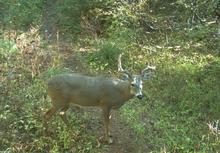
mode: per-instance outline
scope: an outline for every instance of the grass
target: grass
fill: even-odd
[[[135,104],[135,111],[133,110],[134,106],[127,106],[123,112],[126,117],[127,122],[139,133],[145,135],[145,140],[149,140],[148,142],[155,152],[161,151],[170,152],[215,152],[220,149],[219,146],[218,134],[214,136],[210,131],[206,123],[219,120],[219,109],[218,105],[220,99],[218,91],[220,90],[220,82],[219,78],[220,74],[220,59],[218,55],[201,51],[199,50],[204,47],[208,47],[205,41],[200,41],[200,46],[193,46],[197,42],[190,43],[191,40],[181,40],[181,43],[174,47],[163,47],[163,52],[159,51],[158,55],[156,55],[155,60],[158,66],[157,69],[157,75],[151,82],[147,83],[146,88],[147,100],[143,103],[139,104]],[[176,42],[170,42],[172,45],[180,40],[178,35]],[[144,114],[145,118],[140,119]],[[152,120],[153,125],[150,124]],[[136,107],[140,105],[142,107]],[[145,125],[149,125],[146,128]]]

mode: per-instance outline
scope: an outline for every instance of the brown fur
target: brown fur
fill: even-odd
[[[47,123],[50,118],[59,110],[63,111],[61,116],[64,122],[68,123],[65,113],[71,103],[76,104],[82,106],[96,106],[101,108],[103,112],[105,129],[105,137],[104,137],[106,141],[111,142],[109,135],[109,124],[110,110],[112,109],[119,108],[127,101],[134,96],[134,92],[131,88],[131,82],[127,81],[120,80],[116,78],[96,77],[85,76],[78,74],[61,74],[63,75],[58,75],[51,78],[48,83],[48,95],[50,96],[52,103],[52,108],[47,111],[44,116],[44,121],[45,127],[47,127]]]

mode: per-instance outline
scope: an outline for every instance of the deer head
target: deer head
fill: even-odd
[[[118,58],[118,71],[123,73],[123,78],[121,79],[129,81],[134,92],[136,97],[140,99],[144,98],[143,97],[142,89],[143,87],[143,80],[149,80],[153,74],[156,68],[155,66],[149,66],[149,65],[144,69],[142,70],[140,74],[136,75],[132,75],[128,70],[124,70],[122,67],[121,60],[122,54],[120,54]]]

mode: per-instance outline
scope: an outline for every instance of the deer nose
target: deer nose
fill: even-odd
[[[139,99],[142,99],[143,97],[143,95],[137,95],[138,100]]]

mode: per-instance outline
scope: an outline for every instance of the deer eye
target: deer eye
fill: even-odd
[[[132,82],[131,85],[133,87],[136,85]]]

